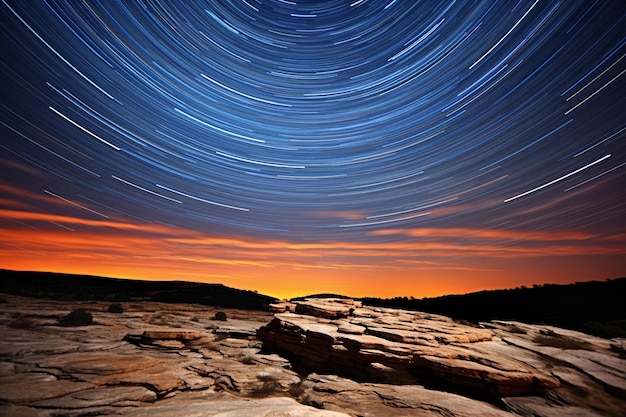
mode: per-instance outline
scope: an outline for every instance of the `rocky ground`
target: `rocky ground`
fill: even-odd
[[[235,417],[242,416],[372,416],[626,416],[626,365],[624,340],[607,340],[553,327],[509,322],[463,323],[441,316],[390,309],[364,307],[350,300],[309,300],[295,304],[285,303],[273,306],[277,314],[254,311],[218,309],[226,313],[227,321],[214,320],[217,309],[198,305],[156,303],[150,301],[122,303],[124,313],[110,313],[106,302],[55,301],[0,294],[0,416],[84,417],[91,416]],[[90,310],[95,322],[89,326],[61,327],[58,320],[79,307]]]

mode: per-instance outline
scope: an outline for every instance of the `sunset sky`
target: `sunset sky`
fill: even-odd
[[[566,283],[626,277],[626,1],[426,2],[390,0],[316,1],[260,0],[172,1],[0,1],[0,268],[74,273],[141,279],[213,282],[284,298],[328,291],[353,296],[429,296],[548,283]]]

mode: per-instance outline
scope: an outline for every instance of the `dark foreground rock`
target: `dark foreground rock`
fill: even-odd
[[[0,294],[0,416],[75,417],[95,416],[170,417],[232,417],[255,416],[279,417],[484,416],[624,416],[624,365],[622,340],[604,340],[561,329],[505,322],[484,323],[482,328],[461,324],[440,316],[385,309],[365,308],[348,300],[304,302],[290,305],[291,313],[270,313],[226,309],[227,321],[214,320],[216,309],[200,305],[160,303],[149,301],[123,303],[123,313],[108,313],[109,302],[66,302]],[[59,318],[77,308],[87,308],[93,315],[93,325],[78,327],[59,327]]]

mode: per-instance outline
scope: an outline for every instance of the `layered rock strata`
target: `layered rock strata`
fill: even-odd
[[[463,388],[498,395],[519,395],[542,392],[559,386],[559,381],[553,376],[516,359],[512,356],[491,354],[494,348],[506,348],[506,344],[494,339],[494,331],[452,321],[446,317],[415,312],[378,308],[364,308],[360,303],[334,299],[312,299],[297,303],[295,313],[280,313],[266,326],[257,332],[266,349],[278,351],[291,359],[296,369],[302,372],[330,373],[351,377],[361,381],[402,383],[445,382]]]
[[[462,323],[443,316],[393,309],[368,307],[343,299],[310,299],[287,304],[289,311],[278,312],[269,324],[259,329],[258,336],[266,351],[275,351],[288,358],[297,371],[310,375],[304,383],[316,387],[308,390],[304,399],[323,404],[343,404],[346,395],[389,398],[388,403],[403,402],[399,392],[412,392],[417,385],[423,387],[410,398],[422,398],[424,386],[447,393],[449,400],[456,398],[449,391],[503,405],[509,411],[528,416],[572,415],[626,415],[626,365],[623,339],[607,340],[559,328],[511,322]],[[363,382],[339,389],[337,380],[319,374],[332,374]],[[353,407],[360,401],[352,401],[354,415],[365,415],[360,407]],[[418,410],[424,404],[407,406]],[[280,311],[280,304],[274,304],[274,311]],[[466,415],[459,409],[452,415]],[[497,411],[488,411],[489,415],[499,415]],[[434,398],[433,390],[425,397]]]
[[[397,417],[486,416],[497,417],[626,416],[624,339],[606,340],[558,328],[509,322],[487,322],[479,327],[455,322],[441,316],[387,309],[374,309],[346,300],[307,301],[286,305],[298,314],[285,314],[285,304],[272,307],[283,312],[275,316],[257,311],[226,310],[227,322],[213,320],[217,310],[197,305],[142,302],[124,303],[124,313],[107,313],[109,303],[43,300],[0,294],[0,417],[83,417],[87,416],[164,417],[254,417]],[[74,308],[87,308],[93,313],[94,324],[80,327],[61,327],[58,320]],[[281,354],[263,349],[257,331],[267,348],[272,343]],[[319,366],[313,373],[295,371]],[[519,394],[523,388],[532,394]]]

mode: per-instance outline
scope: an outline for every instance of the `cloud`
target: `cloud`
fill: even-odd
[[[262,267],[285,265],[301,268],[368,268],[374,265],[378,268],[389,266],[394,268],[403,263],[446,265],[450,257],[477,257],[499,259],[511,258],[623,253],[623,236],[603,236],[577,231],[536,231],[454,228],[385,229],[371,232],[372,241],[340,241],[304,243],[282,240],[264,240],[247,236],[219,236],[165,225],[104,219],[98,220],[28,211],[0,210],[0,217],[34,225],[34,229],[24,229],[13,226],[3,228],[1,242],[6,246],[42,253],[124,257],[157,257],[163,261]],[[459,262],[454,268],[465,268]]]
[[[0,165],[14,169],[26,173],[30,175],[43,176],[43,174],[38,170],[28,165],[22,164],[17,162],[2,158],[0,158]]]
[[[213,279],[243,288],[264,290],[269,294],[285,295],[306,292],[332,291],[353,293],[355,287],[364,293],[406,295],[417,294],[416,285],[429,281],[429,294],[446,293],[441,288],[451,282],[459,288],[471,290],[470,281],[477,287],[489,284],[493,288],[510,276],[519,276],[524,271],[534,280],[538,272],[527,272],[540,267],[542,258],[555,257],[566,260],[581,260],[590,256],[625,255],[625,234],[600,235],[579,231],[548,231],[452,228],[385,229],[371,232],[367,241],[328,241],[303,243],[285,240],[269,240],[248,236],[225,236],[159,224],[121,219],[94,219],[38,212],[4,209],[0,215],[0,267],[27,270],[41,270],[151,279],[181,279],[202,280]],[[569,274],[580,279],[580,272],[550,270],[551,274]],[[524,270],[512,270],[510,266],[521,262]]]
[[[542,241],[546,242],[553,241],[566,241],[571,240],[576,241],[593,239],[599,237],[595,234],[589,233],[582,231],[536,231],[489,229],[456,228],[414,228],[410,229],[383,229],[370,232],[370,235],[377,236],[399,235],[414,238],[453,238],[460,239],[475,238],[489,240],[495,240],[500,239],[514,241]]]
[[[0,209],[0,217],[7,219],[34,222],[45,222],[102,229],[115,229],[157,234],[168,234],[173,233],[173,229],[162,225],[147,223],[141,224],[124,221],[108,220],[95,220],[78,217],[45,213],[38,212]]]

